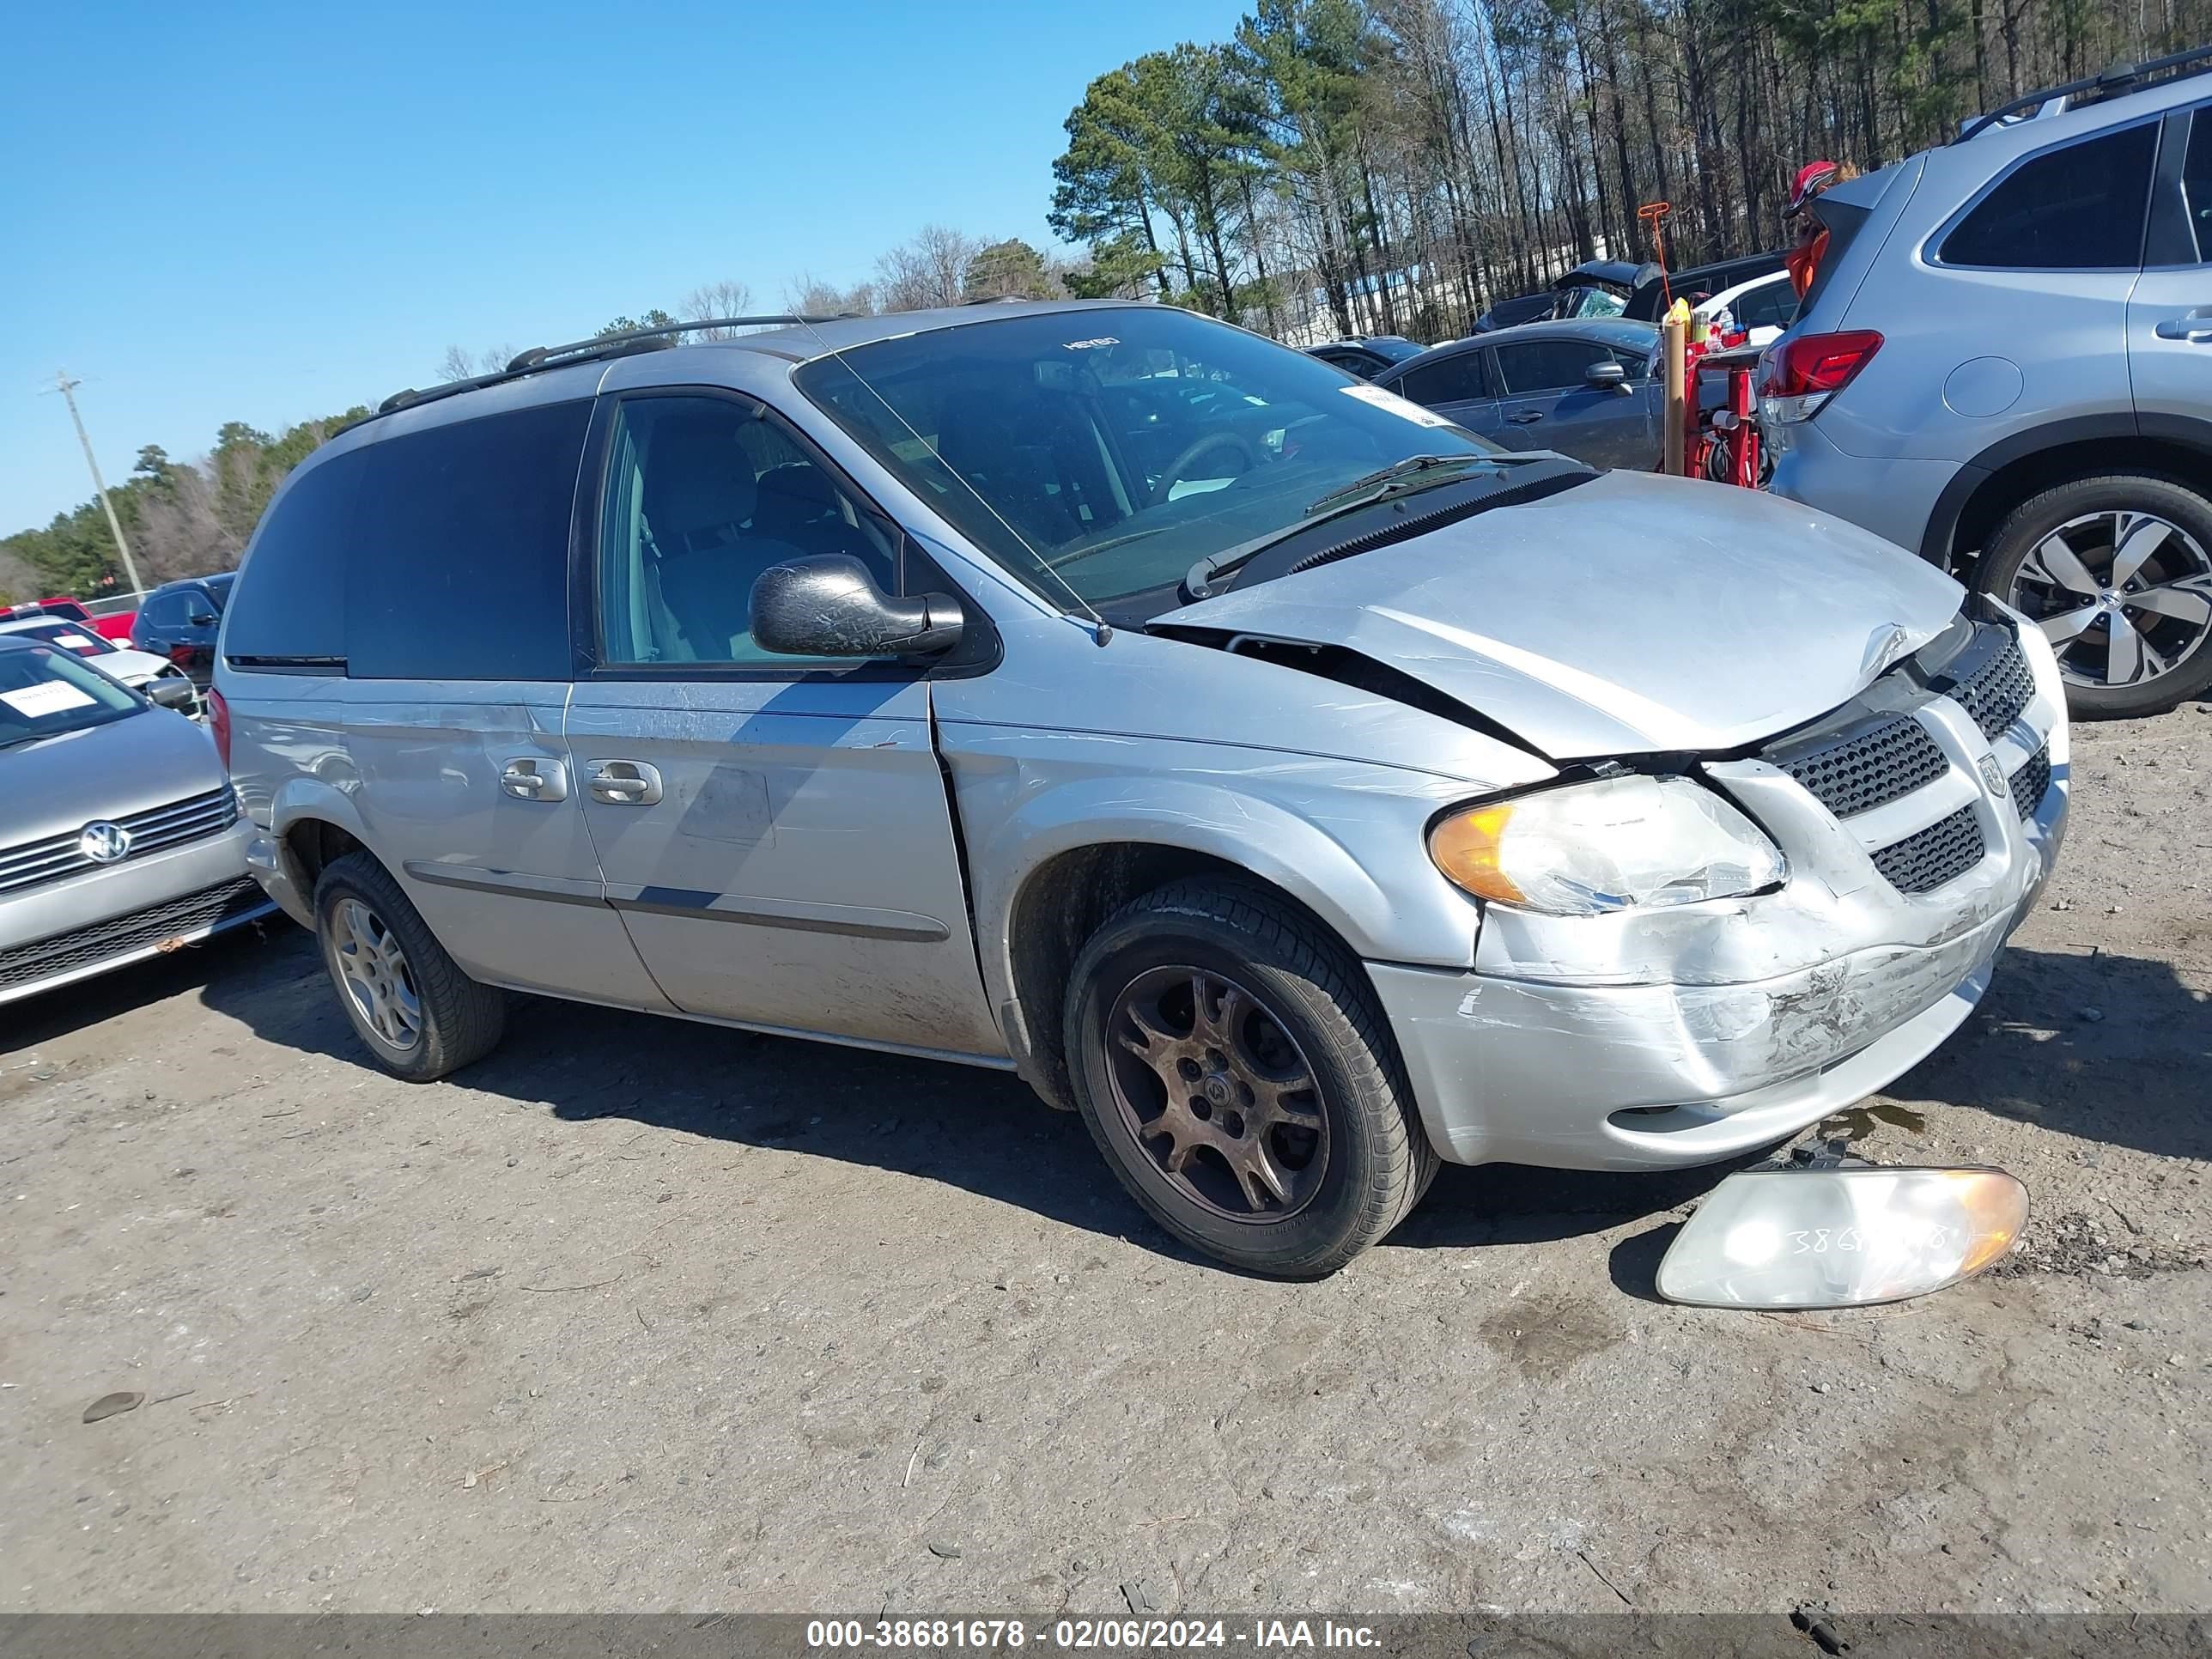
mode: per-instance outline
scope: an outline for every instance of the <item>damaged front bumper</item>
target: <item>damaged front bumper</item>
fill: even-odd
[[[1707,764],[1704,775],[1761,823],[1789,858],[1790,877],[1778,890],[1752,897],[1577,918],[1545,917],[1493,906],[1485,915],[1472,973],[1370,963],[1368,969],[1396,1036],[1431,1140],[1446,1160],[1589,1169],[1659,1169],[1717,1161],[1774,1143],[1884,1085],[1924,1058],[1961,1023],[1987,988],[2001,945],[2033,904],[2057,858],[2070,786],[2063,690],[2047,647],[2030,629],[2021,644],[2033,679],[2024,702],[1992,713],[1988,698],[1898,682],[1874,697],[1873,724],[1902,716],[1920,726],[1943,756],[1942,773],[1898,799],[1843,817],[1769,757]],[[1979,836],[1980,856],[1919,892],[1893,849],[1969,826]]]

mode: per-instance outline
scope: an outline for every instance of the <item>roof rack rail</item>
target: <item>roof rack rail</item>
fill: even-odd
[[[386,397],[376,408],[378,416],[562,367],[667,348],[678,344],[678,335],[711,329],[754,328],[794,325],[813,325],[838,319],[834,317],[792,313],[774,313],[666,324],[619,331],[560,345],[533,347],[517,355],[501,370],[422,389],[407,388]]]
[[[2212,46],[2203,46],[2139,64],[2115,64],[2098,75],[2021,96],[1967,123],[1954,143],[1964,143],[2027,110],[2042,111],[2045,106],[2057,102],[2055,114],[2080,106],[2076,100],[2093,102],[2138,89],[2155,77],[2176,72],[2195,74],[2212,70]]]

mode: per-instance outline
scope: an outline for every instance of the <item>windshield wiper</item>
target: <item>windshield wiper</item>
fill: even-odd
[[[1300,520],[1198,560],[1183,578],[1183,590],[1193,599],[1207,597],[1210,582],[1240,568],[1274,545],[1310,530],[1321,523],[1417,491],[1462,480],[1466,465],[1501,465],[1521,458],[1480,453],[1453,456],[1417,455],[1330,491],[1307,506]]]
[[[1329,509],[1348,498],[1375,492],[1378,500],[1384,494],[1400,493],[1391,487],[1418,479],[1436,469],[1493,462],[1500,458],[1479,453],[1449,455],[1417,453],[1325,493],[1306,506],[1303,512],[1309,517]]]

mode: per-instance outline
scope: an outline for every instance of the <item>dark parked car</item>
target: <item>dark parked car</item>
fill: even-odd
[[[1449,416],[1458,425],[1510,449],[1553,450],[1597,465],[1650,471],[1659,464],[1662,438],[1661,386],[1654,374],[1660,336],[1654,325],[1614,318],[1531,324],[1485,333],[1423,353],[1377,377],[1376,385]]]
[[[204,690],[210,682],[218,628],[235,573],[171,582],[148,593],[133,622],[131,640],[135,648],[167,657],[186,673],[196,687]]]
[[[1499,301],[1479,317],[1474,325],[1474,332],[1484,333],[1548,318],[1559,296],[1555,291],[1547,289],[1539,293],[1520,295]]]
[[[1663,283],[1656,266],[1646,268],[1648,275],[1638,283],[1627,300],[1622,315],[1635,319],[1656,322],[1662,315],[1670,297],[1691,298],[1700,292],[1712,295],[1785,269],[1782,252],[1741,257],[1667,273]]]
[[[1620,314],[1644,285],[1657,286],[1661,269],[1655,264],[1610,260],[1593,260],[1585,262],[1554,281],[1543,291],[1498,301],[1475,321],[1474,332],[1485,333],[1539,320],[1563,320],[1599,319]]]
[[[1305,349],[1308,354],[1364,379],[1371,380],[1396,363],[1408,360],[1425,349],[1420,344],[1400,335],[1379,335],[1341,340]]]

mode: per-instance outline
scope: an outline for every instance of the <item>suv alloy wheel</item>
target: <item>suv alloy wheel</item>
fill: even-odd
[[[2136,717],[2163,712],[2212,684],[2212,502],[2174,481],[2149,475],[2116,474],[2077,480],[2028,499],[2001,525],[1984,556],[1979,584],[2039,624],[2057,655],[2072,712],[2086,718]]]

